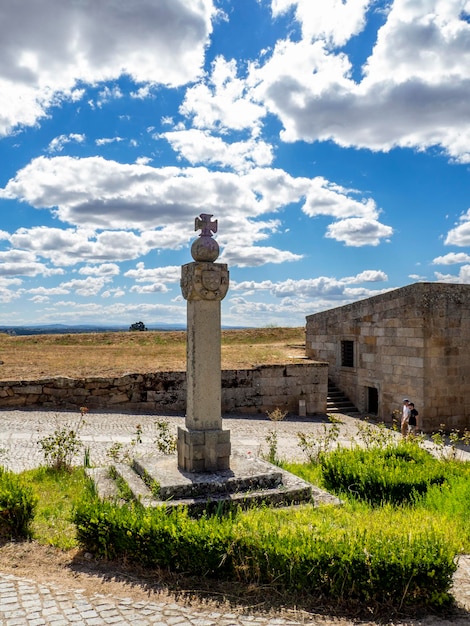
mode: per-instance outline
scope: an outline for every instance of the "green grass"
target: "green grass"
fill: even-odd
[[[77,544],[75,527],[72,521],[72,513],[75,505],[82,497],[89,484],[83,468],[75,468],[71,471],[55,471],[45,467],[41,467],[36,469],[23,472],[21,476],[26,484],[30,485],[38,500],[34,519],[31,526],[32,538],[39,543],[54,546],[64,550],[75,548]]]
[[[26,471],[21,474],[24,483],[30,486],[38,500],[35,516],[32,526],[33,538],[43,544],[49,544],[63,549],[76,548],[75,528],[71,518],[75,504],[80,500],[88,487],[89,482],[82,468],[75,468],[71,471],[56,472],[46,467]],[[404,507],[407,516],[416,515],[416,524],[421,514],[437,520],[455,537],[461,553],[470,553],[470,526],[467,521],[470,517],[470,466],[459,461],[442,462],[446,473],[445,485],[431,487],[424,496],[415,500],[411,512],[409,507]],[[325,488],[320,464],[296,463],[281,462],[283,468],[320,487]],[[363,523],[373,525],[379,514],[372,507],[365,503],[358,504],[352,497],[343,507],[343,514],[352,515],[351,524],[356,524],[356,511],[360,511],[359,518],[364,518]],[[321,515],[336,515],[332,510],[328,509]],[[389,506],[386,510],[388,516],[391,510]]]

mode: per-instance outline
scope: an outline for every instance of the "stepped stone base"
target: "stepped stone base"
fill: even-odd
[[[323,504],[341,504],[339,499],[284,470],[263,460],[234,454],[231,458],[231,469],[216,472],[200,473],[185,472],[179,469],[174,456],[162,457],[141,457],[134,460],[132,470],[128,465],[114,464],[114,471],[132,492],[134,498],[146,506],[164,506],[168,507],[185,506],[195,513],[216,510],[221,504],[238,505],[244,508],[263,503],[273,506],[284,506],[309,502],[316,506]],[[99,495],[103,498],[119,499],[119,492],[116,481],[109,477],[109,468],[95,468],[88,471],[94,481]]]

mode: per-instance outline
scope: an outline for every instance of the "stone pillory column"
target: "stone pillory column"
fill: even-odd
[[[181,291],[187,302],[187,401],[185,427],[179,427],[177,445],[179,469],[191,472],[213,472],[230,468],[230,430],[222,430],[221,402],[221,301],[226,295],[229,284],[229,273],[226,264],[214,263],[219,254],[219,247],[211,234],[217,232],[217,220],[211,222],[212,214],[201,214],[195,221],[195,230],[202,230],[199,238],[194,241],[191,248],[191,254],[195,262],[182,265]]]

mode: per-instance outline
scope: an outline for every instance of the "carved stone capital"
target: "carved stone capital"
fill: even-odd
[[[229,284],[229,274],[227,265],[223,264],[208,262],[193,262],[182,266],[181,288],[183,297],[187,300],[195,301],[198,300],[221,301],[225,296],[228,290]]]

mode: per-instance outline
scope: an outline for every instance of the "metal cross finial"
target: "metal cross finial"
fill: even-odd
[[[211,214],[207,214],[203,213],[199,215],[201,216],[195,218],[195,230],[201,229],[201,232],[200,236],[207,236],[212,237],[212,233],[216,234],[217,230],[217,220],[211,221],[211,218],[214,216]]]

